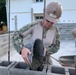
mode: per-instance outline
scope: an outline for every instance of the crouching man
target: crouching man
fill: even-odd
[[[35,70],[39,70],[40,68],[40,71],[43,67],[43,64],[52,64],[52,62],[50,56],[51,54],[57,52],[59,50],[60,44],[60,38],[59,31],[56,25],[56,24],[59,20],[60,16],[61,18],[62,11],[62,7],[60,3],[56,2],[52,2],[48,4],[46,8],[45,17],[43,20],[36,22],[34,22],[30,24],[28,24],[19,30],[20,31],[15,32],[13,38],[12,36],[12,41],[14,45],[15,49],[16,47],[17,52],[21,54],[25,62],[29,65],[30,65],[30,69]],[[31,36],[30,42],[24,45],[23,42],[23,40],[29,33]],[[32,57],[29,57],[30,56]]]

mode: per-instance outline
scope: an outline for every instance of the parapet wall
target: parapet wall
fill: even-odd
[[[9,45],[9,34],[7,33],[8,34],[4,34],[0,35],[0,56],[1,56],[6,53],[8,53]],[[13,45],[10,39],[10,50],[14,49],[13,48]],[[10,38],[14,35],[11,33],[10,36]]]
[[[74,40],[74,38],[72,34],[72,31],[75,27],[76,29],[76,23],[58,23],[57,26],[59,27],[60,33],[60,39],[63,40]]]

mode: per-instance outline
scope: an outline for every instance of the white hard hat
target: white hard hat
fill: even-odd
[[[62,11],[62,7],[60,3],[54,1],[54,2],[49,3],[46,8],[45,16],[45,20],[46,19],[52,22],[57,23],[58,22],[60,17],[61,17]]]

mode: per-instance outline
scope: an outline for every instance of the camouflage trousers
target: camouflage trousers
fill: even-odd
[[[33,46],[33,53],[32,62],[30,66],[30,69],[34,70],[38,70],[41,71],[43,67],[43,63],[44,53],[44,48],[43,43],[40,39],[36,39]]]
[[[50,57],[51,56],[46,54],[44,57],[44,49],[43,42],[39,39],[35,40],[35,41],[33,45],[33,49],[32,47],[33,51],[33,55],[32,60],[30,67],[31,70],[36,70],[41,71],[43,68],[43,64],[52,64],[52,62],[50,58]],[[29,48],[31,48],[30,46]]]
[[[47,64],[52,65],[53,64],[51,58],[51,56],[49,55],[45,55],[43,62],[44,60],[44,64]]]
[[[51,56],[45,56],[41,65],[41,62],[34,57],[33,58],[32,62],[30,67],[31,67],[32,70],[35,70],[42,71],[42,70],[44,66],[44,64],[47,64],[52,65],[52,61],[50,57]]]
[[[35,70],[42,70],[43,66],[43,64],[52,64],[52,62],[49,54],[48,56],[46,52],[46,55],[44,57],[44,48],[43,43],[40,39],[36,39],[34,43],[30,43],[25,46],[27,48],[31,51],[33,55],[29,57],[29,58],[31,62],[30,69]]]

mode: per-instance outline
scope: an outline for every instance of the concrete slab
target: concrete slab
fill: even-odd
[[[0,75],[8,75],[10,73],[8,73],[11,66],[14,66],[12,65],[16,63],[14,62],[2,61],[0,63]]]

